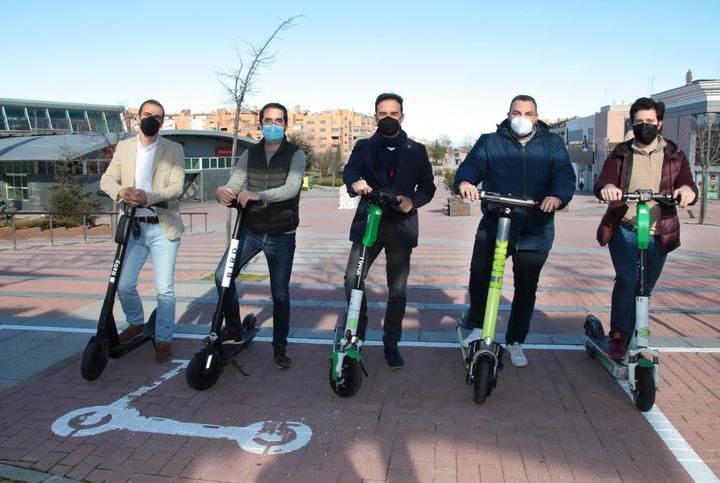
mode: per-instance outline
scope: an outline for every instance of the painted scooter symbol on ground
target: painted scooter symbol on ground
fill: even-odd
[[[306,425],[300,422],[264,421],[253,423],[247,426],[224,426],[178,421],[166,418],[142,416],[139,410],[129,407],[132,401],[178,374],[188,364],[187,360],[173,360],[178,366],[160,377],[160,379],[147,386],[143,386],[106,406],[94,406],[76,409],[67,413],[56,420],[52,425],[52,431],[59,436],[70,437],[83,437],[95,435],[114,430],[123,430],[139,432],[233,440],[244,450],[256,454],[280,454],[292,452],[306,445],[312,437],[312,430]]]

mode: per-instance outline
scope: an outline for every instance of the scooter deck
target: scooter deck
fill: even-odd
[[[112,358],[118,358],[124,355],[149,341],[154,341],[155,335],[155,315],[153,311],[153,313],[148,321],[144,326],[144,331],[142,335],[125,344],[117,344],[119,345],[109,347],[109,356]]]
[[[623,361],[615,360],[608,355],[608,345],[610,340],[609,336],[602,339],[593,338],[586,335],[584,342],[588,354],[599,362],[612,375],[618,379],[628,379],[628,365]]]
[[[240,341],[230,344],[220,344],[221,349],[220,353],[221,359],[224,363],[229,361],[236,357],[241,351],[247,347],[257,334],[259,330],[256,326],[251,329],[247,329],[243,331]]]

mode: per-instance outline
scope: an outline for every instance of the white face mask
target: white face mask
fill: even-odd
[[[512,119],[510,123],[512,131],[519,136],[522,137],[529,135],[532,131],[534,126],[533,122],[523,116],[519,116]]]

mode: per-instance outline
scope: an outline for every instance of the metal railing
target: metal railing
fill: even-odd
[[[51,246],[55,246],[55,236],[53,222],[53,217],[62,217],[67,216],[78,217],[82,217],[83,240],[87,244],[88,227],[87,222],[87,218],[91,216],[110,216],[110,239],[114,238],[119,212],[58,212],[36,211],[17,211],[7,212],[2,213],[3,217],[10,220],[13,250],[17,250],[17,237],[16,216],[21,215],[31,215],[47,217],[48,221],[49,237]],[[193,233],[193,217],[199,215],[204,217],[204,222],[205,234],[208,230],[207,219],[208,212],[180,212],[181,217],[184,215],[189,216],[189,225],[190,233]]]

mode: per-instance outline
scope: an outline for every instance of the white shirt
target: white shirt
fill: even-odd
[[[138,137],[136,156],[135,181],[135,188],[144,190],[146,192],[152,192],[152,179],[154,160],[158,143],[156,137],[156,141],[148,145],[144,145]],[[153,208],[138,208],[135,213],[137,217],[157,216]]]

